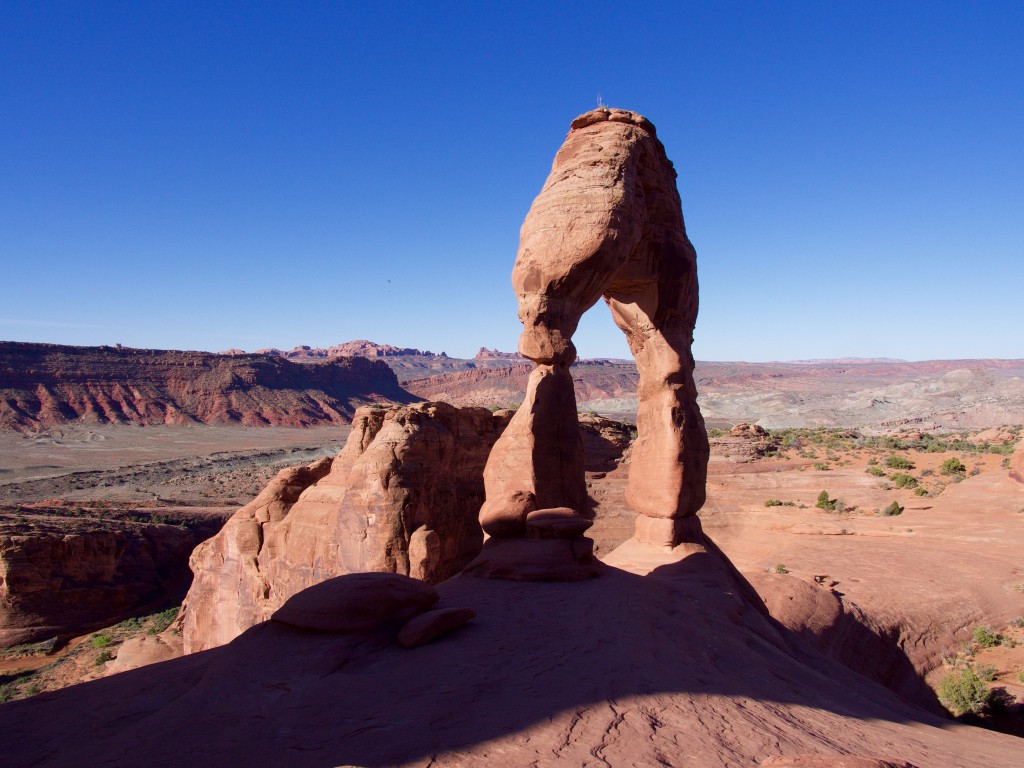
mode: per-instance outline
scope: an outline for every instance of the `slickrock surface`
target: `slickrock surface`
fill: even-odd
[[[899,700],[887,690],[805,649],[795,653],[792,640],[751,605],[715,553],[697,546],[671,552],[633,543],[596,579],[574,583],[525,583],[457,577],[438,585],[440,604],[474,608],[477,620],[442,639],[411,650],[399,647],[390,634],[337,635],[308,632],[269,622],[250,629],[227,646],[0,707],[0,735],[7,765],[44,767],[93,765],[204,766],[487,766],[756,766],[773,757],[814,755],[820,757],[867,756],[932,768],[1017,768],[1022,744],[1017,738],[943,721]]]
[[[898,517],[885,517],[872,513],[897,498],[896,490],[887,490],[861,467],[787,473],[783,481],[773,472],[724,460],[711,463],[707,503],[701,514],[702,523],[742,572],[766,574],[754,581],[784,622],[817,635],[816,623],[826,630],[820,639],[831,646],[828,654],[879,680],[909,699],[922,701],[921,676],[934,671],[941,676],[942,654],[955,654],[977,625],[1003,626],[1024,612],[1024,570],[1021,559],[1024,535],[1024,486],[1010,479],[1006,470],[992,469],[949,486],[937,497],[917,497],[909,490],[898,496],[905,509]],[[813,507],[821,489],[843,489],[841,495],[856,513],[830,513]],[[834,626],[828,623],[830,592],[841,598],[844,614]],[[766,508],[763,501],[773,496],[798,505]],[[792,593],[790,577],[805,581],[804,597]],[[851,617],[884,643],[877,643],[848,621]],[[786,611],[777,609],[788,593],[796,599]],[[781,564],[791,574],[787,577],[767,575]],[[808,600],[811,588],[826,593]]]
[[[59,636],[68,638],[174,602],[184,594],[192,577],[186,565],[189,552],[220,525],[220,520],[212,520],[208,530],[167,525],[36,515],[19,522],[6,516],[0,524],[0,648]]]
[[[366,407],[357,411],[351,435],[340,454],[304,468],[285,470],[252,502],[237,512],[220,533],[193,552],[191,565],[196,577],[185,602],[183,632],[186,653],[221,645],[272,614],[287,599],[299,591],[334,576],[365,571],[393,572],[435,583],[454,575],[479,552],[483,538],[476,517],[483,499],[482,469],[488,452],[508,420],[508,414],[470,408],[460,409],[441,403],[423,403],[389,409]]]
[[[282,358],[256,354],[229,356],[208,353],[0,342],[0,429],[32,430],[67,422],[158,424],[178,425],[191,423],[297,427],[349,423],[356,406],[379,401],[410,402],[417,398],[401,388],[388,365],[361,357],[337,358],[316,366],[298,365]]]
[[[480,518],[484,531],[499,537],[523,536],[523,517],[533,509],[566,506],[585,514],[581,444],[575,439],[576,401],[569,368],[577,354],[571,339],[584,312],[603,297],[626,338],[639,372],[637,429],[626,496],[632,509],[658,523],[638,521],[637,533],[658,544],[676,544],[683,538],[676,520],[694,515],[703,503],[708,445],[693,378],[694,363],[690,348],[698,304],[696,254],[686,235],[674,170],[650,122],[634,112],[602,108],[576,118],[523,225],[512,280],[523,328],[518,351],[537,365],[528,378],[525,400],[492,451],[485,473],[487,496]]]

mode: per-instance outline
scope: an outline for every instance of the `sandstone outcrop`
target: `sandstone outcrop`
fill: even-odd
[[[418,399],[400,387],[394,373],[385,363],[358,357],[341,357],[313,366],[296,364],[281,358],[255,354],[230,356],[207,353],[106,347],[86,347],[0,342],[0,429],[30,430],[71,421],[141,425],[228,424],[299,427],[349,423],[357,405],[385,401],[407,403]]]
[[[763,428],[757,425],[745,423],[736,424],[727,434],[717,437],[713,437],[708,441],[712,452],[717,457],[722,457],[734,463],[747,463],[772,455],[779,447],[779,441]]]
[[[285,470],[255,500],[238,511],[217,536],[197,548],[190,562],[196,577],[183,609],[183,634],[186,653],[220,645],[267,618],[291,596],[324,580],[349,573],[373,571],[401,574],[435,584],[457,573],[479,552],[483,537],[476,517],[483,499],[482,470],[490,449],[510,418],[507,412],[492,413],[483,409],[458,409],[443,403],[420,403],[405,407],[358,409],[348,441],[338,456],[301,468]]]
[[[761,597],[772,617],[823,655],[893,690],[907,700],[936,713],[945,712],[936,702],[934,694],[922,681],[920,675],[900,646],[899,637],[890,628],[880,625],[855,604],[823,585],[811,584],[793,576],[753,572],[743,574]]]
[[[117,674],[148,665],[170,660],[181,656],[183,652],[181,636],[171,629],[156,635],[145,635],[127,640],[119,646],[116,658],[104,665],[103,675]]]
[[[603,297],[627,340],[639,371],[637,437],[634,447],[626,500],[645,520],[638,522],[637,535],[654,543],[671,546],[682,542],[685,528],[678,521],[695,514],[704,502],[708,443],[696,396],[691,348],[698,298],[695,252],[686,235],[673,169],[650,121],[635,113],[601,108],[578,117],[556,156],[551,173],[523,223],[512,279],[523,327],[518,351],[536,365],[528,380],[524,402],[495,446],[485,469],[486,500],[479,516],[483,529],[499,542],[526,536],[526,515],[540,508],[567,507],[588,516],[581,443],[578,437],[575,394],[569,367],[577,357],[572,338],[582,314]]]
[[[73,519],[30,515],[19,521],[10,518],[0,519],[0,648],[57,637],[66,638],[116,623],[128,617],[167,606],[183,596],[192,577],[186,565],[189,552],[219,525],[219,520],[206,532],[176,526],[104,520]]]

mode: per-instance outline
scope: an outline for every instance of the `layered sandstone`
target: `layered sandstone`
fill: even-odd
[[[301,427],[328,424],[347,424],[358,405],[380,401],[411,402],[417,398],[400,387],[394,374],[385,363],[360,357],[338,358],[314,366],[300,365],[281,358],[255,354],[230,356],[196,352],[0,342],[0,428],[30,430],[73,421],[141,425],[224,424]]]
[[[630,506],[641,515],[636,535],[655,543],[673,545],[684,540],[686,526],[678,521],[694,515],[704,502],[708,443],[696,396],[691,347],[698,302],[696,254],[686,235],[674,170],[651,123],[637,113],[601,108],[576,118],[554,161],[552,170],[523,223],[512,279],[523,327],[518,351],[536,365],[528,380],[524,402],[493,450],[484,473],[488,496],[480,515],[483,529],[497,538],[525,537],[529,512],[554,507],[568,507],[584,517],[587,512],[581,443],[576,437],[576,402],[570,367],[577,357],[572,338],[583,313],[604,297],[619,328],[624,332],[639,373],[637,427],[627,494]]]
[[[70,519],[31,514],[20,519],[0,518],[0,647],[57,637],[66,638],[116,623],[126,618],[171,605],[183,596],[192,578],[187,565],[188,553],[204,538],[212,534],[220,524],[212,519],[206,528],[105,520]]]
[[[251,626],[268,618],[284,601],[301,590],[335,576],[368,571],[399,573],[435,584],[455,574],[479,551],[483,538],[476,516],[483,499],[482,471],[489,450],[508,421],[508,414],[471,408],[458,409],[443,403],[424,403],[390,409],[367,407],[358,410],[350,437],[338,457],[283,471],[255,500],[238,511],[219,534],[196,549],[190,562],[196,578],[185,602],[183,625],[185,651],[192,652],[223,644]]]

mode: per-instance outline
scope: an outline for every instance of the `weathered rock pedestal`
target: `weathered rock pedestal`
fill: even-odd
[[[699,524],[688,522],[703,504],[709,447],[696,397],[691,346],[699,299],[695,252],[686,235],[673,169],[651,123],[637,113],[602,108],[578,117],[557,154],[550,175],[524,221],[512,279],[523,327],[518,351],[537,365],[530,378],[526,399],[491,452],[484,473],[486,497],[479,519],[490,540],[466,572],[492,577],[564,580],[566,574],[597,573],[580,535],[539,534],[530,521],[546,509],[565,508],[565,530],[582,527],[589,515],[570,364],[577,358],[572,338],[582,314],[603,297],[627,340],[640,374],[638,420],[626,498],[638,515],[636,540],[668,548],[699,537]]]
[[[579,581],[599,575],[599,564],[593,554],[594,540],[582,535],[593,523],[570,508],[536,509],[525,516],[525,535],[521,537],[492,537],[485,541],[481,554],[463,570],[463,574],[488,578],[499,578],[520,581]]]

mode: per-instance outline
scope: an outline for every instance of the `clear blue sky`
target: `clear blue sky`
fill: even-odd
[[[519,329],[509,279],[521,222],[573,117],[603,102],[641,112],[654,122],[676,168],[689,234],[698,251],[702,298],[694,351],[699,359],[751,361],[845,356],[927,358],[1024,356],[1024,2],[492,3],[281,3],[6,2],[0,10],[0,256],[0,339],[198,349],[325,346],[358,337],[470,357],[482,345],[514,349]],[[581,356],[628,356],[624,342],[600,304],[585,319],[577,338]]]

